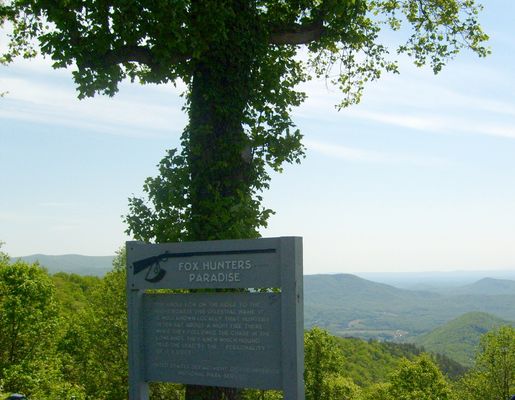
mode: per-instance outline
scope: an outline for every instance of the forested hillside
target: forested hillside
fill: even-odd
[[[0,253],[0,393],[21,392],[36,400],[66,399],[85,400],[125,400],[127,396],[127,326],[124,259],[121,253],[115,260],[113,270],[103,278],[61,273],[51,275],[39,266],[21,261],[11,262],[7,256]],[[506,393],[515,392],[515,383],[512,375],[507,384],[499,385],[499,377],[515,370],[515,329],[508,325],[485,333],[481,338],[474,364],[468,373],[459,365],[446,357],[426,354],[413,345],[365,341],[353,338],[338,338],[317,327],[305,332],[305,366],[306,400],[396,400],[400,399],[457,400],[501,400]],[[152,400],[184,400],[184,391],[182,385],[152,384]],[[281,393],[246,390],[243,400],[281,400]],[[388,295],[390,288],[377,286],[380,295]]]
[[[367,341],[356,338],[337,338],[337,343],[343,354],[346,360],[345,367],[348,374],[356,383],[362,386],[366,386],[372,383],[378,383],[386,381],[391,373],[397,369],[404,358],[412,360],[424,353],[423,349],[412,344],[401,344],[389,342],[381,342],[373,340]],[[457,362],[441,354],[432,353],[433,359],[443,374],[452,380],[457,379],[466,372],[466,368]]]
[[[467,367],[473,366],[475,357],[480,343],[480,337],[486,333],[502,326],[510,325],[515,326],[515,324],[486,313],[476,312],[469,312],[439,327],[427,334],[414,338],[414,343],[430,351],[437,353],[445,354],[463,365]]]

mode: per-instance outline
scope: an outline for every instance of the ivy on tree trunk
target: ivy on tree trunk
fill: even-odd
[[[252,200],[252,180],[254,176],[251,143],[242,125],[251,90],[251,69],[259,43],[253,43],[254,35],[249,35],[248,30],[255,24],[256,16],[246,0],[234,1],[234,17],[226,21],[227,33],[225,40],[213,44],[208,51],[204,53],[201,60],[192,61],[192,75],[188,109],[190,122],[185,132],[187,161],[190,173],[190,200],[191,206],[190,237],[194,240],[202,240],[256,237],[256,222],[250,218],[256,212],[248,207]],[[197,10],[200,19],[211,17],[202,8],[201,1]]]

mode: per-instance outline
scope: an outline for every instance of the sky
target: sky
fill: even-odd
[[[310,98],[294,112],[294,121],[303,133],[307,152],[302,164],[287,166],[282,174],[273,174],[271,188],[264,193],[265,205],[276,212],[261,236],[303,236],[305,273],[485,270],[515,270],[515,63],[515,2],[489,1],[482,16],[483,27],[490,36],[491,56],[482,60],[470,52],[464,52],[435,77],[428,68],[420,69],[401,59],[401,75],[384,75],[380,81],[368,85],[361,103],[338,112],[334,106],[342,99],[338,91],[317,80],[304,86]],[[9,91],[0,101],[0,241],[4,242],[2,250],[15,257],[39,253],[54,254],[112,255],[128,239],[122,217],[127,212],[128,196],[141,195],[144,178],[157,175],[156,165],[170,147],[178,147],[180,134],[186,123],[179,87],[123,83],[117,96],[79,100],[69,70],[53,70],[46,59],[18,60],[7,67],[0,67],[0,91]]]

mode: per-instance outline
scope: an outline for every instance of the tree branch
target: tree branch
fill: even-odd
[[[126,45],[118,48],[114,50],[108,51],[102,61],[102,63],[108,66],[128,62],[137,62],[152,67],[155,63],[154,58],[149,48],[141,46],[133,45]]]
[[[283,45],[289,44],[293,45],[306,44],[320,39],[324,30],[322,20],[319,20],[307,25],[294,25],[293,28],[284,30],[278,30],[272,31],[270,38],[270,44]]]
[[[95,61],[88,62],[86,66],[90,66],[99,65],[105,67],[109,67],[114,65],[121,64],[128,62],[135,62],[146,65],[152,69],[159,69],[159,64],[152,52],[150,48],[144,46],[132,45],[126,45],[107,52],[101,55],[99,54],[95,56]],[[179,54],[172,57],[169,63],[174,64],[185,61],[190,57],[184,54]]]

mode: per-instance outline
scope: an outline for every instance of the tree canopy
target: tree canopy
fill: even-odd
[[[0,371],[10,366],[27,362],[40,356],[40,352],[44,352],[51,341],[52,331],[57,326],[57,307],[54,296],[54,288],[48,274],[38,264],[28,264],[20,261],[10,264],[7,258],[2,257],[0,261]],[[3,376],[0,372],[0,380]]]
[[[330,396],[330,392],[338,392],[341,387],[341,380],[338,379],[343,371],[344,365],[344,357],[334,336],[332,336],[326,331],[316,327],[305,333],[305,371],[304,376],[307,400],[315,400],[323,398],[333,399],[337,396]]]
[[[464,378],[460,388],[470,399],[480,400],[509,399],[515,392],[515,328],[507,325],[485,333],[481,338],[475,366]]]
[[[297,82],[309,79],[310,72],[320,76],[329,74],[328,68],[337,65],[344,68],[333,74],[347,93],[358,93],[364,80],[378,78],[382,69],[395,69],[395,63],[386,60],[387,47],[379,42],[379,32],[384,26],[399,31],[404,23],[414,29],[397,51],[414,57],[418,65],[429,63],[436,72],[463,47],[468,47],[482,55],[487,54],[483,44],[486,38],[476,19],[480,8],[473,0],[292,0],[288,1],[266,0],[209,0],[139,1],[109,2],[97,0],[11,0],[1,7],[1,16],[14,24],[10,52],[4,57],[8,62],[16,55],[33,56],[36,50],[33,39],[37,39],[39,50],[54,59],[54,67],[60,68],[75,64],[74,77],[81,97],[100,92],[111,95],[116,92],[118,82],[127,77],[145,82],[161,83],[181,79],[191,84],[198,63],[211,57],[213,50],[223,45],[221,53],[237,58],[252,57],[248,71],[235,71],[252,75],[252,90],[261,90],[261,95],[253,93],[254,102],[247,112],[262,110],[263,101],[278,106],[284,102],[293,104],[294,98],[287,98],[288,92]],[[294,58],[300,45],[306,45],[310,56],[307,62]],[[229,40],[238,37],[232,48]]]
[[[420,399],[421,400],[449,400],[451,397],[451,391],[443,375],[438,368],[427,354],[422,354],[412,361],[405,360],[394,374],[390,377],[390,386],[388,390],[391,399],[402,400]]]

